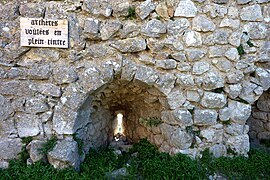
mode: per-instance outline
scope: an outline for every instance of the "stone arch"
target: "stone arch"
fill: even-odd
[[[61,98],[61,102],[56,106],[53,121],[53,128],[58,135],[68,136],[75,133],[84,143],[86,152],[91,148],[96,148],[108,145],[112,138],[113,134],[113,121],[116,111],[120,111],[124,112],[124,117],[125,135],[130,142],[136,142],[142,138],[146,138],[152,143],[158,146],[161,151],[171,152],[174,149],[186,149],[190,147],[194,137],[186,131],[186,127],[193,125],[191,113],[186,108],[181,108],[186,100],[185,96],[182,94],[181,89],[175,88],[176,77],[172,74],[166,73],[161,73],[153,68],[137,64],[130,60],[116,61],[109,60],[99,65],[90,64],[83,72],[80,76],[80,81],[69,85],[65,90]],[[155,126],[147,125],[148,122],[153,120],[158,122]],[[104,69],[105,65],[111,66]],[[91,73],[86,76],[85,72]]]

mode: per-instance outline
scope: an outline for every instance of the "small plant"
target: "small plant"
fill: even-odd
[[[224,87],[220,87],[220,88],[213,89],[212,92],[216,93],[220,93],[224,92]]]
[[[266,147],[270,147],[270,139],[262,139],[261,138],[260,143],[265,145]]]
[[[39,150],[39,152],[43,155],[47,155],[48,153],[48,152],[52,151],[55,146],[57,142],[57,138],[56,136],[52,136],[47,142],[45,142]]]
[[[130,19],[131,20],[136,19],[136,17],[135,8],[133,7],[129,7],[128,10],[128,16],[127,14],[126,19]]]
[[[73,134],[73,139],[77,142],[78,146],[79,155],[83,155],[84,151],[83,152],[84,144],[83,140],[77,137],[76,134]]]
[[[158,20],[161,20],[161,17],[160,16],[156,16],[157,21]]]
[[[254,47],[254,44],[249,40],[248,39],[247,43],[249,46],[250,47]]]
[[[145,126],[146,126],[150,127],[157,126],[162,123],[161,119],[160,119],[156,117],[149,117],[147,118],[139,118],[139,123]]]
[[[22,138],[22,143],[27,145],[28,144],[33,140],[33,137],[29,136],[30,137],[26,137]]]
[[[226,120],[228,121],[221,121],[223,125],[229,125],[233,122],[230,120]]]
[[[244,48],[243,47],[241,43],[237,48],[238,54],[241,56],[245,54]]]

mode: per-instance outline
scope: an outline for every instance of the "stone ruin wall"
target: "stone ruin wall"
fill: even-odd
[[[142,138],[147,138],[152,143],[158,146],[159,150],[174,154],[180,152],[195,157],[208,147],[215,156],[232,155],[246,155],[250,148],[247,120],[251,114],[251,106],[270,86],[270,27],[270,0],[172,0],[148,1],[124,0],[68,0],[58,1],[30,0],[18,1],[0,1],[0,152],[0,166],[6,168],[9,159],[16,158],[23,145],[22,138],[33,137],[33,141],[27,145],[33,163],[41,158],[37,152],[38,147],[53,135],[57,136],[58,142],[53,151],[48,154],[49,162],[56,167],[63,167],[69,164],[76,167],[83,159],[84,155],[79,156],[78,144],[73,137],[73,133],[84,142],[84,154],[90,149],[106,145],[112,134],[112,121],[115,117],[115,110],[125,110],[126,137],[135,142]],[[19,17],[58,19],[69,19],[69,49],[20,47]],[[138,122],[140,118],[153,118],[157,118],[163,122],[156,126],[150,127]]]

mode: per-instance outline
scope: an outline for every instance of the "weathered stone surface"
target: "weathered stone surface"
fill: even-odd
[[[227,150],[225,145],[221,144],[217,144],[209,148],[210,153],[212,153],[214,157],[218,158],[219,157],[225,156],[227,154]]]
[[[256,4],[256,5],[249,6],[242,8],[241,12],[240,13],[240,17],[242,20],[251,21],[262,21],[263,19],[261,8],[260,6]]]
[[[119,31],[122,26],[121,22],[117,20],[113,20],[115,21],[106,21],[100,25],[100,29],[101,39],[103,40],[107,40],[111,38]]]
[[[211,90],[224,87],[225,83],[224,85],[224,80],[222,76],[216,71],[211,71],[207,72],[204,76],[203,82],[202,82],[203,84],[202,85],[205,90]]]
[[[229,72],[232,68],[232,64],[229,60],[223,59],[213,59],[212,62],[218,69],[219,70],[223,72]]]
[[[206,72],[210,69],[210,67],[209,63],[205,62],[195,62],[192,70],[193,73],[198,75],[202,74]]]
[[[182,86],[186,87],[190,87],[194,86],[194,80],[192,75],[186,74],[176,74],[177,79],[176,82],[177,83]]]
[[[248,102],[248,103],[252,103],[256,101],[258,98],[256,94],[253,92],[259,87],[255,84],[247,81],[244,81],[242,84],[242,89],[240,94],[239,97],[244,100]]]
[[[44,157],[45,156],[40,153],[40,149],[42,148],[44,143],[46,142],[38,140],[34,140],[27,146],[31,146],[27,148],[29,148],[29,154],[32,161],[34,163],[38,161],[43,159]]]
[[[62,92],[61,93],[60,87],[57,86],[53,84],[49,83],[44,83],[42,84],[33,84],[29,87],[33,90],[41,93],[42,94],[49,96],[56,97],[60,97]]]
[[[49,110],[49,106],[47,102],[46,103],[46,99],[42,96],[38,96],[36,97],[30,98],[30,97],[26,100],[25,105],[25,111],[28,113],[36,114],[48,111]]]
[[[140,31],[139,25],[131,21],[127,21],[123,23],[123,27],[124,28],[120,29],[121,35],[121,37],[125,38],[128,37],[130,38],[135,37],[139,34],[139,29]]]
[[[191,47],[197,47],[202,45],[202,41],[200,33],[193,31],[185,31],[185,33],[183,37],[183,40],[186,46]]]
[[[247,155],[247,151],[248,152],[250,147],[248,146],[250,145],[249,142],[249,136],[247,135],[238,135],[240,136],[236,136],[230,137],[226,143],[227,147],[228,147],[236,153],[240,155]]]
[[[234,70],[236,71],[231,71],[227,73],[227,82],[230,83],[237,83],[241,81],[244,77],[244,76],[243,72],[239,70]]]
[[[270,88],[270,73],[268,71],[261,68],[257,68],[255,72],[257,77],[256,78],[258,79],[262,86],[264,90],[266,90]]]
[[[9,100],[5,97],[1,95],[0,96],[0,108],[1,106],[0,111],[0,122],[8,118],[13,111],[11,107],[11,104]]]
[[[229,0],[211,0],[215,3],[220,4],[224,4],[228,3]]]
[[[9,139],[3,138],[4,139],[0,139],[0,147],[1,145],[0,152],[0,159],[3,160],[9,160],[14,159],[18,157],[18,153],[20,153],[22,148],[23,143],[22,145],[21,139],[17,138],[13,139]]]
[[[224,17],[225,15],[226,13],[227,15],[228,10],[226,6],[224,6],[216,4],[208,4],[210,5],[206,5],[203,9],[204,14],[205,13],[210,12],[210,16],[213,17]]]
[[[188,60],[191,61],[197,61],[201,59],[206,55],[206,51],[205,50],[197,49],[187,49],[186,51]]]
[[[214,143],[221,143],[223,140],[223,126],[219,124],[212,126],[205,128],[207,129],[202,129],[200,132],[200,137],[204,138],[207,141],[205,142]]]
[[[240,4],[246,4],[250,2],[252,0],[237,0],[237,3]]]
[[[159,16],[163,18],[167,18],[165,19],[169,18],[168,9],[167,4],[166,6],[166,2],[160,2],[156,7],[155,11],[156,11]]]
[[[86,38],[92,39],[95,40],[93,39],[97,39],[99,38],[100,22],[99,20],[91,18],[89,18],[85,20],[84,25],[84,30],[83,32]]]
[[[235,122],[241,124],[245,124],[247,119],[248,119],[251,113],[251,105],[242,103],[240,102],[230,100],[228,103],[228,107],[230,110],[231,116],[230,114],[230,119]]]
[[[111,16],[112,12],[112,8],[110,4],[109,5],[108,1],[104,0],[99,1],[91,0],[85,0],[84,3],[83,9],[88,12],[89,12],[94,15],[97,16],[103,16],[107,17]]]
[[[177,65],[175,60],[171,59],[167,59],[165,60],[156,60],[156,67],[161,69],[168,70],[175,69]]]
[[[155,4],[151,1],[153,0],[147,0],[143,2],[140,5],[135,8],[135,10],[137,14],[142,20],[146,18],[154,9],[155,11]]]
[[[53,75],[54,81],[58,84],[63,84],[75,82],[78,78],[78,76],[76,72],[73,68],[66,66],[57,66],[57,67],[53,69]]]
[[[200,94],[196,91],[187,91],[187,99],[188,101],[199,102],[200,100]]]
[[[168,34],[173,35],[181,34],[182,32],[190,27],[190,21],[189,23],[188,19],[184,18],[179,18],[181,19],[177,19],[174,21],[169,20],[167,26],[167,28]]]
[[[17,114],[15,118],[16,127],[18,131],[19,137],[23,137],[34,136],[38,135],[40,133],[39,124],[39,117],[37,115],[25,114]]]
[[[192,116],[190,112],[186,109],[177,109],[173,111],[174,115],[175,116],[177,121],[178,121],[180,126],[183,127],[191,126],[193,124],[192,120]]]
[[[48,153],[48,159],[49,163],[53,165],[55,168],[62,169],[71,166],[78,170],[80,161],[79,159],[78,148],[77,142],[72,140],[61,140],[63,141],[58,141],[56,145],[53,149],[53,150]]]
[[[240,57],[236,48],[229,48],[225,53],[225,58],[226,56],[229,60],[234,61],[238,61]]]
[[[125,53],[126,52],[137,52],[142,51],[146,49],[146,43],[145,39],[139,38],[127,38],[129,39],[120,40],[112,42],[110,45],[111,46],[115,48],[121,52]]]
[[[197,10],[198,12],[197,8],[194,3],[190,0],[181,0],[178,5],[175,11],[174,16],[189,17],[195,17],[197,14]]]
[[[168,102],[169,105],[171,109],[175,109],[179,107],[184,104],[184,103],[186,100],[186,98],[182,92],[178,90],[177,90],[170,92],[170,93],[167,98]]]
[[[135,79],[144,82],[149,85],[154,84],[158,78],[158,75],[156,71],[149,67],[143,66],[141,66],[136,72]]]
[[[227,103],[226,96],[225,96],[222,94],[209,92],[205,92],[203,97],[202,98],[201,105],[207,108],[221,108]]]
[[[216,122],[218,114],[215,110],[209,110],[195,109],[194,112],[194,124],[199,125],[212,125],[216,124]]]
[[[216,27],[214,23],[211,20],[204,16],[196,16],[192,21],[192,29],[196,31],[208,32],[209,31],[214,31]]]
[[[182,149],[186,149],[190,147],[192,143],[192,136],[186,132],[181,130],[182,129],[176,129],[172,134],[169,141],[171,142],[169,143],[177,148]]]
[[[229,134],[234,136],[247,134],[247,133],[249,129],[247,125],[233,124],[228,125],[225,129],[225,132]]]
[[[142,34],[149,37],[158,37],[162,34],[166,33],[166,28],[165,24],[163,24],[160,20],[154,19],[152,19],[142,26],[141,31]]]
[[[248,34],[251,40],[252,39],[264,39],[267,35],[267,28],[268,30],[267,26],[263,23],[257,22],[250,22],[248,23],[243,26],[243,31],[248,33]]]
[[[76,120],[77,116],[77,112],[72,111],[71,109],[67,108],[64,106],[60,105],[55,107],[55,112],[53,118],[53,129],[59,134],[72,134],[76,131],[78,127],[75,127]]]
[[[238,29],[240,26],[240,21],[239,20],[227,19],[223,19],[220,24],[220,27],[229,27],[234,29]]]

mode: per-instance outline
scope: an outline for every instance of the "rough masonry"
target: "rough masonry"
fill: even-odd
[[[145,137],[162,151],[174,154],[180,152],[195,157],[208,147],[215,156],[246,155],[250,147],[247,120],[251,114],[251,106],[270,86],[270,0],[264,0],[136,0],[63,0],[59,1],[31,0],[19,1],[11,0],[0,2],[0,147],[0,167],[7,167],[10,159],[17,158],[23,145],[22,138],[33,137],[33,141],[27,145],[32,162],[42,159],[37,150],[44,142],[54,135],[58,140],[57,144],[47,156],[50,163],[59,168],[71,165],[77,168],[90,148],[106,146],[113,135],[112,121],[115,117],[115,111],[124,110],[125,135],[133,143]],[[57,19],[69,19],[69,49],[20,47],[19,17]],[[140,118],[147,119],[155,118],[162,121],[156,126],[147,126],[139,121]],[[74,135],[83,142],[83,154],[79,153],[78,142],[74,140]]]

